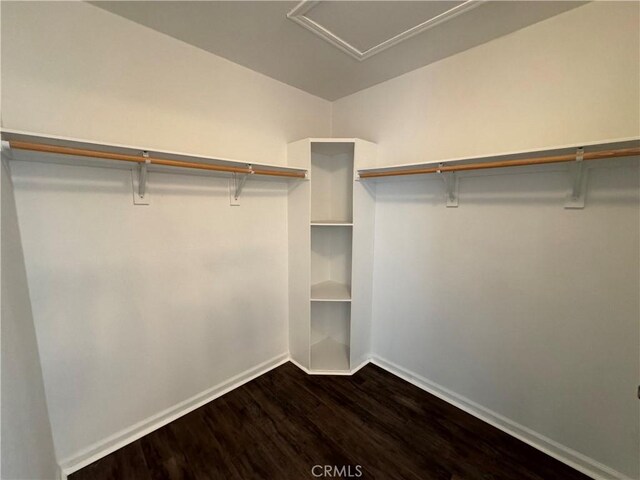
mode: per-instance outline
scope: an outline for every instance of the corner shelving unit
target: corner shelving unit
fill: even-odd
[[[288,145],[288,162],[290,167],[304,168],[310,171],[309,181],[289,186],[289,218],[290,348],[293,361],[311,373],[349,374],[368,359],[371,316],[371,275],[373,248],[374,186],[361,184],[356,178],[357,168],[374,163],[375,145],[359,139],[305,139]]]

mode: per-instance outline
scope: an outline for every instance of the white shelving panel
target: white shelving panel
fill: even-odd
[[[352,269],[350,331],[350,338],[349,349],[351,369],[356,369],[369,359],[371,352],[370,340],[371,336],[372,312],[374,234],[375,218],[375,199],[376,185],[369,182],[353,181],[353,215],[354,225],[352,229]],[[355,143],[354,154],[354,179],[356,170],[377,164],[377,146],[373,143],[357,139]]]
[[[312,222],[311,225],[313,227],[348,227],[353,226],[353,222],[348,222],[326,221],[318,221],[316,222]]]
[[[289,351],[292,359],[306,369],[310,369],[310,310],[311,304],[309,300],[310,286],[310,262],[311,256],[310,233],[310,181],[290,183],[288,194],[288,266],[289,300]],[[311,151],[309,139],[305,139],[289,144],[287,150],[287,162],[289,166],[300,168],[309,169],[311,164]]]

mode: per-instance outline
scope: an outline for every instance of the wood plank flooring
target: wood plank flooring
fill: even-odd
[[[309,376],[289,362],[71,475],[69,480],[133,479],[137,480],[216,479],[251,479],[298,480],[320,478],[404,479],[411,480],[507,480],[583,480],[587,477],[489,425],[375,366],[368,365],[352,376]],[[335,476],[314,477],[322,472],[325,465],[338,467],[330,472]]]

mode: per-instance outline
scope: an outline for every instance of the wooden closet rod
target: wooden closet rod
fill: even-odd
[[[270,170],[261,168],[227,166],[210,164],[181,161],[114,153],[92,150],[21,141],[11,140],[9,142],[10,148],[24,150],[86,157],[127,162],[142,163],[175,167],[234,173],[274,176],[296,178],[300,178],[304,179],[306,177],[304,172]]]
[[[430,174],[434,173],[464,171],[521,166],[559,163],[576,161],[576,154],[562,155],[511,160],[477,163],[454,165],[444,165],[431,167],[367,172],[365,171],[359,173],[360,179],[422,174]],[[585,152],[583,156],[583,160],[593,160],[632,156],[640,155],[640,148],[629,148],[625,149],[608,150],[596,152]]]

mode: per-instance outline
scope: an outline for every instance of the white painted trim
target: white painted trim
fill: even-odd
[[[458,408],[514,437],[569,466],[597,480],[632,480],[632,479],[601,463],[513,421],[421,376],[379,356],[373,355],[370,362]]]
[[[370,359],[367,358],[367,359],[362,362],[361,364],[356,367],[351,369],[351,373],[352,375],[354,374],[364,367],[370,363]]]
[[[352,375],[352,371],[343,371],[321,370],[312,370],[305,367],[296,361],[292,358],[290,358],[289,361],[309,375],[331,375],[344,376],[348,376]]]
[[[290,356],[289,359],[289,361],[304,372],[308,374],[311,374],[309,370],[301,364],[295,360]]]
[[[433,27],[449,20],[480,5],[486,0],[468,0],[450,9],[404,31],[380,43],[362,51],[325,27],[305,15],[319,3],[319,1],[303,0],[287,14],[288,18],[315,34],[342,51],[360,62]]]
[[[351,223],[338,223],[340,222],[332,223],[312,222],[311,221],[310,226],[314,227],[351,227],[355,224]]]
[[[310,375],[325,375],[346,376],[350,376],[352,375],[351,371],[318,370],[309,370],[307,373]]]
[[[337,138],[339,137],[311,137],[306,139],[311,143],[355,143],[357,139],[355,137],[351,138],[343,137]]]
[[[329,375],[350,376],[354,374],[370,362],[369,358],[356,367],[347,371],[318,370],[312,370],[308,369],[290,357],[289,360],[292,363],[307,374],[310,375]]]
[[[60,463],[62,473],[60,478],[64,480],[69,475],[124,446],[163,426],[242,385],[289,361],[289,356],[287,352],[270,359],[194,396],[115,434],[108,437],[64,459]]]

